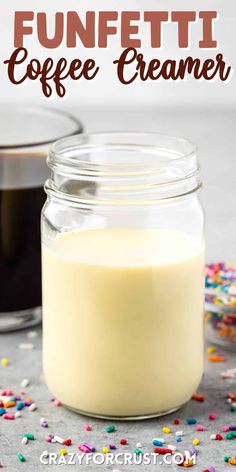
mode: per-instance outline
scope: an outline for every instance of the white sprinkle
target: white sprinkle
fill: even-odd
[[[26,350],[32,350],[34,348],[34,344],[30,343],[20,343],[19,345],[19,349]]]
[[[27,337],[31,339],[36,338],[38,335],[37,331],[30,331],[27,333]]]
[[[175,451],[177,450],[177,447],[174,445],[167,445],[167,449],[169,449]]]
[[[20,385],[23,389],[24,388],[28,386],[29,386],[29,380],[27,379],[23,379]]]
[[[40,423],[43,423],[48,421],[46,419],[42,417],[41,419],[40,417]]]
[[[183,436],[184,435],[183,431],[176,431],[175,435],[176,433],[176,436]]]
[[[54,439],[53,443],[54,442],[57,442],[61,444],[65,443],[64,442],[64,439],[63,439],[58,436],[54,436],[53,440]]]
[[[228,371],[224,372],[226,371],[222,372],[221,373],[221,378],[223,379],[227,379],[234,378],[235,374],[234,376],[234,373]]]
[[[136,445],[136,448],[141,448],[142,446],[142,445],[139,441]]]
[[[26,445],[28,442],[28,438],[27,437],[23,437],[21,441],[21,445],[22,444]]]
[[[14,414],[15,418],[18,418],[22,416],[21,411],[16,411],[15,416]]]
[[[37,409],[37,405],[34,403],[33,403],[29,406],[29,410],[31,411],[35,411]]]
[[[229,399],[226,399],[226,403],[231,404],[233,403],[233,400],[231,398],[227,398]]]
[[[216,434],[211,434],[210,437],[211,440],[215,440],[216,438]]]

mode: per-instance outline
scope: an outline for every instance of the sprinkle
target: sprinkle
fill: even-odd
[[[6,413],[2,415],[3,419],[8,420],[14,420],[15,419],[15,415],[11,414],[8,414]]]
[[[211,466],[211,467],[208,468],[208,472],[216,472],[215,468]]]
[[[193,445],[189,447],[189,451],[191,455],[193,455],[197,453],[196,448],[195,449],[194,445]]]
[[[224,462],[228,462],[228,461],[230,458],[230,456],[224,456]]]
[[[25,462],[25,457],[20,453],[18,453],[18,457],[17,455],[19,461],[21,462]]]
[[[176,418],[173,420],[173,424],[175,425],[179,425],[181,423],[180,419]]]
[[[61,405],[61,401],[57,399],[54,399],[54,404],[55,406],[60,407]]]
[[[58,454],[62,456],[63,454],[63,456],[67,455],[67,450],[64,448],[63,448],[59,450]]]
[[[225,357],[224,356],[210,355],[212,356],[208,356],[208,361],[211,362],[217,363],[222,362],[226,361],[225,360]]]
[[[109,449],[111,450],[115,450],[116,448],[117,447],[113,444],[109,444]]]
[[[159,440],[157,439],[153,439],[152,442],[153,446],[157,446],[162,447],[164,445],[164,441]]]
[[[236,410],[236,405],[231,405],[230,410],[231,412],[235,412]]]
[[[136,445],[137,450],[138,449],[142,447],[142,445],[139,441]]]
[[[167,445],[167,448],[170,449],[175,452],[177,449],[178,448],[174,445]]]
[[[2,416],[6,413],[6,409],[4,408],[0,408],[0,416]]]
[[[200,444],[200,440],[197,438],[195,438],[192,442],[193,445],[196,446]]]
[[[56,436],[53,437],[55,443],[56,442],[62,444],[64,444],[64,439],[63,439],[60,437],[56,435]]]
[[[120,442],[121,445],[127,445],[128,443],[127,439],[121,439]]]
[[[198,425],[196,428],[196,431],[205,431],[206,429],[206,427],[202,425]]]
[[[214,346],[209,346],[207,349],[207,353],[210,354],[214,354],[216,351],[216,347]]]
[[[35,440],[35,438],[33,434],[31,433],[26,433],[22,436],[25,437],[30,440]]]
[[[25,407],[24,402],[19,402],[18,404],[17,402],[16,409],[17,411],[21,411],[24,407],[24,405]]]
[[[23,379],[20,385],[22,388],[26,388],[29,384],[29,380],[27,379]]]
[[[5,402],[4,407],[7,408],[15,407],[16,403],[15,401],[7,401],[9,402]]]
[[[184,432],[182,431],[176,431],[175,435],[178,436],[183,436],[184,434]]]
[[[157,453],[162,455],[167,454],[172,454],[173,452],[173,450],[168,448],[159,447],[155,447],[157,448],[154,448],[154,453]]]
[[[46,441],[51,443],[53,438],[54,438],[54,436],[50,434],[51,435],[46,435],[45,439]]]
[[[18,418],[22,416],[22,413],[20,411],[16,411],[15,416],[14,414],[15,418]]]
[[[86,431],[91,431],[92,429],[92,427],[88,424],[87,423],[84,427]]]
[[[213,421],[217,419],[217,415],[214,413],[210,413],[208,417],[209,419],[209,420]]]
[[[34,347],[35,346],[31,343],[20,343],[19,345],[19,349],[26,350],[32,350]]]
[[[198,421],[194,418],[187,418],[186,420],[186,424],[191,425],[198,423],[196,422]]]
[[[0,395],[3,396],[9,396],[13,395],[13,390],[9,389],[10,390],[5,390],[1,391]]]
[[[176,440],[176,442],[179,442],[177,443],[182,442],[182,438],[181,437],[177,437]]]
[[[203,402],[205,401],[205,397],[203,395],[195,393],[195,394],[192,395],[192,399],[197,401],[199,402]]]
[[[69,446],[72,444],[72,440],[71,439],[67,439],[65,440],[64,440],[63,444]]]
[[[106,432],[109,433],[116,431],[116,429],[114,425],[110,425],[112,426],[107,426],[105,429]]]
[[[230,439],[229,440],[236,438],[236,432],[231,432],[226,434],[226,439]]]
[[[228,464],[229,463],[232,465],[236,465],[236,458],[231,458],[228,460]]]
[[[23,437],[21,441],[21,444],[26,445],[28,442],[28,438],[27,437]]]
[[[84,446],[88,448],[90,452],[95,452],[96,451],[95,447],[90,444],[86,443],[83,443]]]
[[[230,431],[236,431],[236,425],[232,425],[234,426],[229,426],[228,429]]]
[[[9,365],[9,362],[7,358],[2,358],[1,361],[1,365],[5,367]]]
[[[37,331],[30,331],[27,333],[27,337],[30,339],[33,339],[37,337],[38,335]]]
[[[31,411],[35,411],[37,409],[37,405],[34,403],[33,403],[29,406],[29,410]]]
[[[138,455],[142,454],[142,451],[141,450],[137,448],[137,449],[134,450],[134,452],[137,456]]]
[[[163,433],[167,434],[171,433],[171,429],[167,427],[163,427],[162,430]]]
[[[45,428],[47,428],[48,427],[48,423],[46,419],[45,418],[41,418],[40,421],[40,425]]]
[[[223,440],[223,438],[221,434],[216,434],[216,440]]]
[[[90,453],[91,452],[90,449],[83,445],[79,445],[78,448],[79,450],[85,453]]]
[[[109,448],[105,446],[102,448],[103,454],[105,454],[109,453]]]
[[[222,432],[228,432],[229,431],[229,427],[227,426],[223,426],[222,428]]]

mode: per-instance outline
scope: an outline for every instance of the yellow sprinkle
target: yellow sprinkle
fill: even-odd
[[[103,450],[103,454],[105,454],[109,453],[109,448],[105,446],[104,448],[103,446],[102,452]]]
[[[196,446],[200,444],[200,440],[197,438],[195,438],[192,442],[193,445]]]
[[[167,427],[163,427],[162,432],[166,434],[167,434],[171,433],[171,429]]]
[[[7,358],[2,358],[1,361],[2,366],[8,366],[9,364],[9,362]]]
[[[193,461],[189,460],[191,461],[185,462],[184,463],[184,467],[188,468],[186,467],[192,467],[194,465]]]
[[[207,353],[210,354],[212,354],[216,352],[216,347],[212,346],[209,346],[207,349]]]
[[[62,448],[59,452],[58,454],[61,455],[65,456],[66,454],[67,456],[67,450],[64,448]]]

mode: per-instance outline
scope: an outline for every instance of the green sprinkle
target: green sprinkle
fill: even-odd
[[[233,412],[236,412],[236,405],[231,405],[230,409],[232,413]]]
[[[224,458],[224,462],[228,462],[228,461],[230,458],[230,456],[225,456]]]
[[[35,438],[33,434],[30,433],[24,434],[23,438],[24,437],[25,437],[30,440],[35,440]]]
[[[106,432],[109,433],[114,432],[116,429],[114,425],[110,425],[112,426],[107,426],[105,429]]]
[[[21,462],[25,462],[25,457],[20,453],[18,453],[18,460]]]
[[[234,437],[232,433],[227,433],[226,435],[226,439],[233,439]]]
[[[142,451],[140,449],[136,449],[135,448],[134,453],[138,455],[142,454]]]

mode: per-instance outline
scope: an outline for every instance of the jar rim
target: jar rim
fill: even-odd
[[[198,176],[200,168],[197,156],[197,147],[187,139],[179,137],[149,132],[121,132],[115,132],[83,134],[60,140],[51,146],[47,162],[51,170],[51,178],[47,182],[45,188],[47,193],[68,201],[79,201],[84,204],[101,204],[118,205],[154,203],[156,200],[188,195],[198,190],[202,186]],[[96,191],[93,196],[79,191],[79,196],[75,192],[71,194],[66,191],[65,180],[67,179],[82,184],[81,188],[92,183]]]

